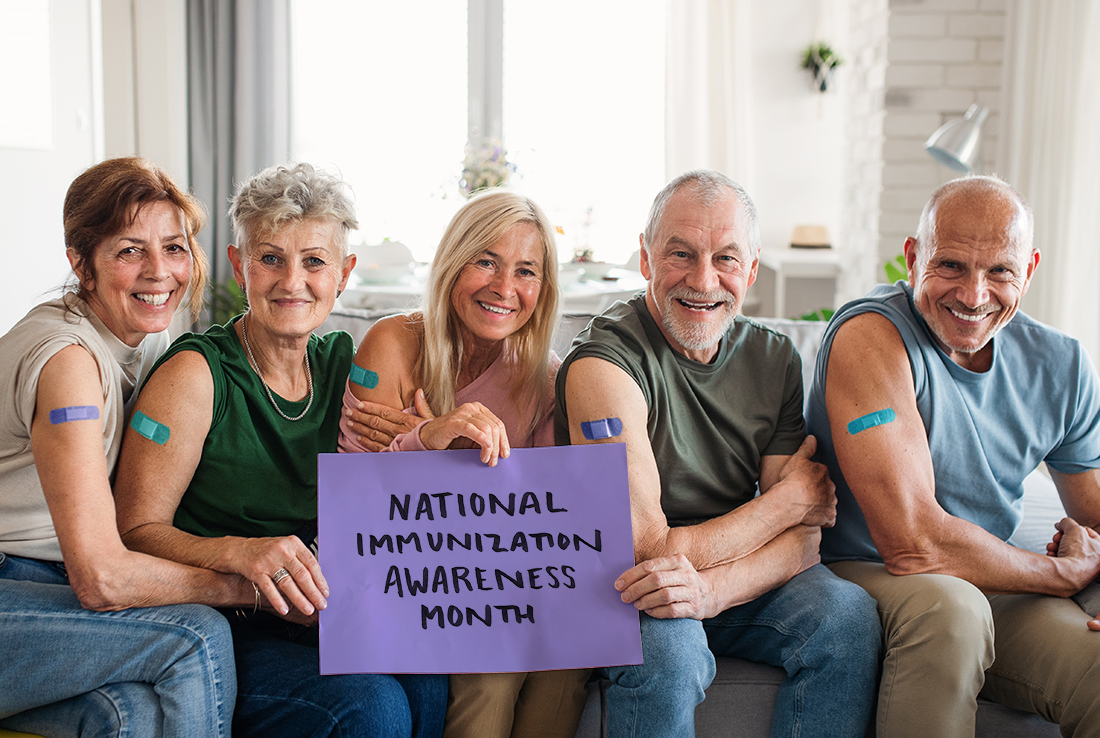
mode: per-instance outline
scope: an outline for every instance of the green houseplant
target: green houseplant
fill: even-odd
[[[803,51],[801,61],[801,68],[812,72],[814,88],[823,93],[827,91],[829,83],[836,68],[845,63],[843,59],[829,44],[822,42],[814,42]]]

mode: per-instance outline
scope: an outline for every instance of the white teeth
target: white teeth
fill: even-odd
[[[969,322],[979,322],[985,318],[989,313],[974,314],[962,313],[950,308],[948,308],[953,315],[962,320]]]
[[[498,314],[508,314],[514,312],[513,310],[498,307],[484,303],[480,302],[478,304],[483,308],[491,312]]]
[[[140,300],[148,304],[155,306],[159,306],[163,304],[168,300],[170,293],[157,293],[153,294],[145,293],[139,293],[135,296]]]
[[[681,298],[680,301],[682,305],[691,309],[704,310],[709,310],[715,308],[719,303],[702,303],[689,301]]]

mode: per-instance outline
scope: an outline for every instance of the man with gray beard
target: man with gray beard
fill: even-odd
[[[715,171],[692,171],[675,179],[655,198],[641,242],[641,270],[649,284],[644,294],[610,308],[578,336],[557,377],[556,435],[559,444],[626,442],[636,564],[614,583],[623,600],[639,609],[644,664],[608,668],[608,736],[693,736],[694,712],[714,674],[714,653],[782,666],[787,672],[773,716],[772,736],[863,736],[871,714],[881,636],[874,602],[862,591],[821,566],[818,551],[821,529],[835,522],[835,491],[824,468],[811,460],[817,444],[805,434],[800,360],[789,339],[736,315],[758,268],[759,233],[754,203],[740,186]]]

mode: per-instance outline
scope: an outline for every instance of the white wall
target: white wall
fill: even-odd
[[[102,135],[97,124],[99,117],[98,10],[97,0],[49,0],[50,27],[53,145],[45,150],[0,149],[0,200],[3,204],[3,217],[0,221],[0,327],[0,333],[5,332],[34,305],[52,297],[49,291],[62,285],[69,272],[63,243],[62,204],[68,184],[79,172],[96,161],[102,150]],[[3,104],[20,106],[21,100],[5,100]]]
[[[830,91],[824,94],[811,90],[809,73],[799,68],[802,51],[813,41],[820,27],[833,26],[824,40],[843,53],[846,46],[846,24],[822,23],[821,15],[831,3],[800,0],[753,0],[753,136],[755,172],[752,195],[760,214],[762,244],[766,247],[788,245],[794,225],[826,224],[835,243],[839,237],[843,196],[843,126],[846,79],[842,65]]]
[[[0,302],[0,333],[5,332],[34,305],[52,297],[70,274],[63,243],[62,208],[65,193],[74,176],[107,156],[140,155],[156,161],[184,186],[187,182],[185,0],[49,0],[53,121],[53,146],[45,150],[0,149],[0,200],[4,205],[0,228]],[[20,105],[21,100],[5,100],[3,104]]]
[[[841,66],[825,94],[813,89],[811,73],[799,67],[803,50],[813,41],[825,41],[847,58],[848,30],[846,2],[794,0],[752,0],[752,53],[753,121],[752,140],[754,173],[750,194],[758,208],[763,249],[788,246],[796,225],[826,225],[835,248],[844,249],[844,125],[848,93],[848,64]],[[787,317],[833,306],[833,281],[800,279],[788,282]],[[763,267],[751,294],[755,299],[745,307],[748,313],[774,315],[774,274]]]

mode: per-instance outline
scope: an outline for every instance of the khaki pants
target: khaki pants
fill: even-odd
[[[586,698],[585,685],[592,670],[583,669],[522,673],[456,674],[450,676],[450,695],[443,738],[571,738],[575,735]]]
[[[1042,595],[983,595],[976,587],[959,578],[932,574],[893,576],[880,563],[849,561],[829,565],[836,574],[860,585],[877,601],[884,632],[884,657],[876,724],[878,738],[906,736],[974,738],[977,695],[1014,708],[1029,711],[1061,725],[1063,734],[1080,738],[1100,736],[1100,633],[1087,630],[1088,615],[1072,600]]]

